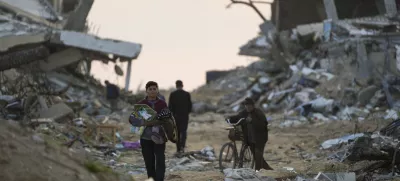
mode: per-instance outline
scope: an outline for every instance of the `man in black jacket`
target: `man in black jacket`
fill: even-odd
[[[119,89],[116,85],[111,83],[107,80],[105,81],[106,89],[106,97],[109,102],[110,102],[110,106],[112,111],[113,112],[118,110],[118,99],[120,95],[119,93]]]
[[[177,152],[180,153],[184,152],[185,145],[187,136],[188,122],[189,118],[189,114],[192,110],[192,106],[191,95],[187,91],[183,90],[183,83],[180,79],[176,81],[176,86],[177,90],[176,90],[170,94],[169,98],[169,102],[168,106],[171,112],[172,112],[176,122],[178,133],[178,140],[176,144],[177,148]]]

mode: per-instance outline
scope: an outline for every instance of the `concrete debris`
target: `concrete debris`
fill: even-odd
[[[193,113],[199,114],[209,112],[215,112],[217,109],[215,105],[214,107],[214,105],[203,102],[195,102],[197,103],[193,103],[192,110]]]
[[[41,110],[39,113],[39,118],[48,118],[56,121],[60,119],[61,118],[65,117],[70,114],[73,114],[73,110],[68,106],[64,103],[61,103],[53,105],[50,108]]]
[[[170,167],[171,167],[170,171],[204,171],[206,170],[205,165],[209,164],[206,162],[201,162],[197,160],[192,158],[184,157],[183,158],[174,160],[170,160]]]
[[[225,175],[225,181],[234,181],[238,180],[245,181],[263,181],[266,179],[264,179],[255,172],[254,170],[246,168],[240,169],[232,169],[228,168],[223,171]]]
[[[111,112],[109,102],[105,99],[104,92],[105,88],[100,81],[90,76],[90,69],[92,60],[120,62],[134,60],[140,55],[142,45],[135,43],[105,39],[86,34],[86,19],[94,0],[60,1],[34,0],[30,1],[22,0],[0,0],[0,72],[2,70],[0,96],[0,112],[2,127],[5,131],[8,126],[3,125],[5,118],[24,127],[24,135],[3,132],[0,138],[9,135],[14,135],[12,139],[25,147],[23,152],[16,154],[22,158],[12,158],[16,162],[6,166],[8,172],[17,164],[21,168],[32,168],[33,176],[17,179],[24,180],[41,180],[46,179],[61,180],[56,176],[59,170],[76,180],[107,180],[98,178],[82,166],[85,161],[94,161],[124,174],[130,172],[145,172],[144,165],[133,165],[116,161],[125,150],[134,151],[140,148],[140,143],[126,140],[119,134],[123,123],[129,116],[133,104],[145,96],[141,93],[134,95],[130,92],[121,90],[119,103],[120,110]],[[24,162],[29,163],[22,154],[38,166],[21,167],[20,159]],[[115,71],[119,75],[124,75],[122,69],[116,65]],[[54,174],[46,174],[48,170],[54,168]],[[49,147],[62,147],[68,148],[64,150]],[[4,177],[0,180],[12,180],[15,179]],[[87,156],[78,159],[79,153]],[[39,162],[44,162],[46,166],[41,167]],[[30,170],[21,176],[31,174]],[[38,148],[30,150],[30,148],[40,147],[40,153]],[[33,160],[36,156],[40,160]],[[121,178],[112,180],[125,180]],[[62,156],[62,160],[56,159]],[[32,152],[35,156],[28,154]],[[69,173],[79,173],[78,175]]]
[[[391,108],[390,115],[399,110],[400,103],[397,99],[400,95],[399,82],[394,80],[400,75],[398,61],[399,34],[396,28],[387,28],[400,24],[395,20],[382,15],[385,13],[352,19],[338,19],[335,3],[325,1],[318,6],[325,6],[327,15],[333,19],[329,20],[320,19],[321,23],[303,24],[299,23],[309,20],[299,21],[294,17],[286,17],[280,21],[287,23],[292,20],[291,24],[281,25],[292,28],[279,31],[272,31],[275,27],[266,22],[260,26],[263,34],[259,35],[240,48],[240,55],[257,57],[261,59],[245,68],[231,70],[229,74],[210,83],[217,90],[224,90],[231,93],[225,95],[217,104],[217,113],[232,113],[244,109],[242,102],[245,97],[250,97],[256,101],[257,105],[267,113],[285,113],[285,118],[292,118],[279,123],[282,127],[302,125],[308,123],[328,122],[338,120],[355,120],[362,121],[376,116],[375,112],[383,112]],[[303,5],[291,1],[279,7],[285,10]],[[397,116],[379,116],[383,119],[397,119]],[[397,40],[388,42],[384,37]]]
[[[384,180],[388,174],[390,174],[389,178],[394,178],[399,172],[395,165],[400,161],[396,155],[399,143],[398,140],[400,135],[399,130],[399,119],[389,124],[378,132],[368,133],[362,133],[354,134],[335,139],[328,140],[322,143],[321,147],[326,150],[329,150],[330,156],[328,157],[331,161],[355,163],[365,161],[374,161],[361,168],[353,171],[357,174],[357,180],[369,178],[381,180]],[[346,177],[356,180],[353,175],[348,175]]]
[[[18,68],[24,64],[28,64],[37,60],[40,66],[36,66],[38,70],[48,71],[63,67],[67,65],[88,59],[90,63],[94,59],[106,61],[116,61],[119,57],[121,61],[129,61],[138,57],[141,51],[141,44],[105,39],[79,32],[84,30],[78,27],[85,26],[86,17],[93,2],[87,1],[83,3],[76,1],[74,6],[76,11],[71,11],[67,13],[61,12],[56,12],[63,7],[54,7],[58,4],[52,4],[47,1],[39,0],[35,0],[27,2],[23,0],[12,1],[8,0],[1,0],[0,5],[2,9],[0,12],[0,37],[1,41],[0,50],[2,54],[0,57],[3,66],[0,65],[0,69],[4,70],[12,68]],[[20,61],[25,58],[34,56],[30,54],[23,55],[23,51],[29,51],[33,47],[29,44],[35,44],[36,46],[43,47],[48,52],[41,57],[36,58],[30,58],[31,61]],[[18,53],[18,57],[6,58],[12,56],[11,53]],[[26,18],[18,18],[23,15]],[[67,4],[60,3],[62,6]],[[81,15],[74,16],[76,13]],[[56,46],[60,48],[51,48]],[[15,60],[20,63],[14,63]],[[84,21],[81,21],[82,17]]]
[[[78,48],[90,51],[99,52],[105,54],[111,54],[122,58],[131,60],[137,58],[141,51],[141,45],[139,44],[127,42],[119,41],[115,40],[101,39],[97,37],[78,32],[68,31],[57,31],[53,36],[51,42],[58,44],[65,45],[65,46]]]
[[[356,138],[364,136],[364,134],[362,133],[357,133],[359,134],[354,134],[350,135],[335,139],[328,140],[322,143],[321,146],[323,149],[327,149],[339,144],[343,143],[347,143],[351,140],[353,140],[353,142]]]

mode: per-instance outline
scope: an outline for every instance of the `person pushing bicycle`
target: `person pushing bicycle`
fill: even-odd
[[[243,134],[244,140],[244,144],[249,145],[255,161],[255,170],[258,171],[261,169],[269,170],[273,170],[269,165],[263,158],[264,148],[268,140],[268,123],[266,117],[263,112],[263,111],[255,107],[254,101],[250,98],[245,98],[244,104],[246,109],[240,112],[236,116],[230,116],[231,122],[238,122],[236,121],[242,118],[246,120],[241,123]]]

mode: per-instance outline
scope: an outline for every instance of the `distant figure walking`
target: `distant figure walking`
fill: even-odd
[[[176,86],[177,90],[176,90],[170,94],[169,101],[169,105],[168,105],[171,112],[172,112],[176,122],[178,133],[178,140],[176,144],[177,149],[177,153],[183,153],[186,145],[187,133],[188,126],[189,114],[192,110],[192,104],[191,97],[190,93],[184,90],[183,89],[183,83],[180,79],[176,81]]]
[[[106,89],[106,97],[110,104],[112,112],[117,111],[118,109],[118,99],[120,95],[119,89],[116,85],[112,84],[107,80],[105,81]]]

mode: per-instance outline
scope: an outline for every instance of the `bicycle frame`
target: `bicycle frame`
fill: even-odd
[[[241,152],[238,152],[237,143],[236,145],[236,140],[232,140],[229,142],[224,144],[231,144],[233,148],[234,156],[235,160],[239,161],[237,162],[235,161],[233,166],[234,168],[239,167],[237,168],[242,168],[244,163],[244,156],[246,149],[250,146],[246,144],[242,140],[242,144],[240,149],[239,151]],[[241,118],[237,123],[232,123],[231,124],[230,119],[226,119],[226,122],[231,126],[232,126],[235,131],[236,131],[237,127],[245,118]],[[254,162],[253,158],[251,159],[253,160],[251,164],[253,167]],[[223,151],[224,145],[223,148],[222,147],[221,152]],[[219,159],[221,159],[220,157]],[[221,153],[220,154],[221,156]]]

